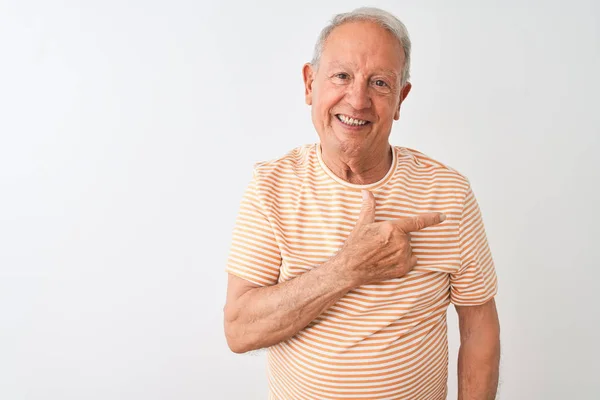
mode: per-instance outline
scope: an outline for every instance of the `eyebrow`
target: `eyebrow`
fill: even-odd
[[[392,78],[397,79],[400,75],[393,70],[387,69],[380,69],[375,72],[376,75],[380,74]],[[338,68],[355,67],[354,63],[349,64],[343,63],[341,62],[333,61],[328,64],[328,69]]]

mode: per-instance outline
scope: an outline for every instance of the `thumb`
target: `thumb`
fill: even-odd
[[[375,210],[376,204],[375,199],[373,195],[370,191],[366,190],[362,190],[362,206],[358,221],[357,220],[357,225],[364,225],[372,223],[375,221]]]

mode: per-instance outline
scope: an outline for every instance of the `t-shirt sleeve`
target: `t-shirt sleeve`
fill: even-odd
[[[451,293],[451,301],[454,305],[463,306],[471,306],[484,304],[497,294],[497,277],[491,252],[488,243],[481,213],[475,195],[469,185],[466,193],[461,218],[459,224],[459,238],[461,265],[458,271],[450,275]]]
[[[227,261],[226,271],[260,286],[275,285],[278,281],[281,262],[281,254],[271,225],[261,203],[258,187],[256,174],[255,172],[243,196],[234,227],[229,255]]]

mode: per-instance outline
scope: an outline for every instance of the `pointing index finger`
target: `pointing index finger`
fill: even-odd
[[[427,213],[423,214],[420,214],[414,217],[404,218],[396,220],[399,227],[406,233],[419,231],[428,227],[440,224],[442,222],[446,219],[446,215],[443,213]]]

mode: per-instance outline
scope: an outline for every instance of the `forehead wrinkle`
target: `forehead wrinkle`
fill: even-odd
[[[348,68],[346,67],[356,68],[356,64],[351,62],[341,62],[336,60],[332,60],[327,63],[327,67],[330,69],[335,68]]]

